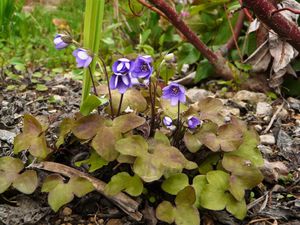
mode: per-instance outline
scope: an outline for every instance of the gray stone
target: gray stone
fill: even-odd
[[[15,133],[5,130],[0,130],[0,140],[7,142],[8,144],[12,144],[16,135]]]
[[[300,112],[300,100],[299,100],[295,98],[290,97],[286,100],[289,102],[291,108]]]
[[[261,129],[263,129],[261,125],[255,125],[254,128],[257,129],[255,130],[259,132],[263,130]]]
[[[272,115],[272,106],[269,104],[265,102],[260,102],[257,104],[256,111],[256,116],[261,117],[269,116]]]
[[[261,153],[263,153],[265,155],[269,155],[273,154],[273,151],[271,147],[264,145],[259,145],[257,146]]]
[[[277,147],[282,151],[289,152],[293,152],[293,140],[285,131],[281,129],[278,133],[277,140]]]
[[[221,115],[225,117],[228,116],[238,116],[236,117],[240,116],[240,109],[236,108],[234,108],[226,106],[226,107],[223,108],[220,112]]]
[[[189,98],[192,103],[198,102],[200,100],[210,96],[214,96],[213,93],[204,89],[193,88],[188,90],[187,90],[186,94],[188,98]]]
[[[262,102],[267,100],[267,96],[266,95],[262,93],[258,93],[252,92],[246,90],[242,90],[238,92],[237,92],[233,98],[233,100],[238,101],[247,101],[251,103],[255,103]]]
[[[262,145],[271,145],[275,144],[275,137],[271,134],[267,134],[265,135],[261,135],[260,137],[260,141]]]

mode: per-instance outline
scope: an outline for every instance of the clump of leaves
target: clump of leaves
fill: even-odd
[[[5,157],[1,157],[0,160],[0,194],[6,191],[11,185],[16,189],[25,194],[29,194],[33,193],[36,189],[38,185],[38,178],[36,172],[33,170],[28,170],[22,171],[24,170],[24,166],[23,162],[19,159],[7,156]]]

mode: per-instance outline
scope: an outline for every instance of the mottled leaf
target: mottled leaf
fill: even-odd
[[[174,222],[175,218],[176,210],[172,205],[171,203],[167,201],[163,201],[163,202],[159,204],[156,210],[156,217],[160,220],[170,224]]]
[[[112,127],[108,127],[105,126],[101,127],[97,133],[97,134],[93,139],[91,145],[96,152],[104,159],[108,161],[112,161],[116,159],[118,157],[119,153],[115,148],[115,144],[121,137],[121,133],[117,130]]]
[[[94,151],[92,151],[91,154],[87,159],[80,161],[75,162],[75,165],[79,167],[84,164],[89,166],[89,172],[93,172],[103,167],[104,166],[108,165],[108,161],[105,160],[99,156],[99,154]]]
[[[102,127],[104,123],[104,119],[102,116],[98,115],[88,115],[90,116],[82,117],[75,121],[73,128],[72,126],[72,131],[74,135],[78,138],[82,140],[87,140],[93,138],[101,127]]]
[[[126,133],[144,124],[147,121],[142,117],[138,116],[135,114],[133,113],[129,113],[131,114],[126,114],[118,117],[113,120],[113,127],[114,127],[120,131],[122,133]]]
[[[161,98],[160,101],[161,106],[163,111],[166,116],[168,116],[173,119],[177,119],[178,115],[178,106],[173,106],[171,105],[169,100]],[[188,110],[188,107],[185,105],[181,103],[180,104],[180,114]]]
[[[13,187],[15,188],[19,191],[25,194],[32,194],[36,189],[38,185],[38,179],[36,171],[30,170],[28,170],[18,176],[14,181],[13,183]]]
[[[59,148],[64,142],[64,140],[66,137],[71,131],[74,125],[75,121],[72,119],[68,118],[64,118],[61,124],[60,123],[60,128],[59,128],[60,130],[58,139],[56,143],[56,147]]]
[[[86,179],[85,178],[77,177],[73,177],[69,180],[68,185],[69,187],[72,191],[77,197],[82,197],[88,193],[94,190],[94,187],[92,183]]]

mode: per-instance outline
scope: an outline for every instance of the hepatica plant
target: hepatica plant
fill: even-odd
[[[84,174],[91,173],[90,178],[94,171],[110,167],[112,172],[105,175],[106,185],[102,193],[108,196],[114,196],[122,192],[134,197],[140,196],[146,201],[150,201],[150,197],[154,195],[156,200],[151,204],[156,208],[156,217],[164,222],[185,225],[199,225],[201,217],[201,209],[214,210],[226,210],[241,221],[246,215],[246,193],[264,180],[259,168],[264,162],[257,148],[259,141],[256,131],[238,118],[231,117],[229,121],[219,114],[223,107],[222,101],[214,98],[203,99],[191,105],[185,95],[185,89],[182,85],[172,82],[162,84],[159,71],[167,60],[157,63],[153,57],[140,54],[135,58],[123,56],[112,63],[111,72],[106,74],[106,81],[100,84],[95,80],[91,66],[94,60],[100,58],[90,49],[86,49],[66,35],[59,34],[54,37],[54,44],[57,50],[75,45],[76,49],[73,54],[78,67],[86,67],[93,85],[93,90],[82,104],[81,112],[70,118],[65,118],[60,125],[60,131],[55,147],[50,148],[46,140],[47,127],[28,113],[24,116],[22,133],[15,138],[14,145],[15,157],[0,157],[0,194],[10,188],[14,188],[26,194],[32,193],[39,185],[37,171],[30,169],[30,165],[44,163],[55,159],[56,154],[74,143],[86,146],[84,157],[75,162],[75,169],[86,170]],[[42,192],[48,193],[48,203],[54,211],[73,200],[74,196],[81,197],[94,190],[95,184],[78,172],[66,177],[66,173],[52,169],[55,173],[51,174],[40,184]],[[34,159],[34,163],[20,161],[17,157],[25,154],[28,159]],[[167,193],[171,196],[165,201],[163,192]],[[157,190],[158,183],[161,189]],[[37,166],[33,168],[44,168]]]

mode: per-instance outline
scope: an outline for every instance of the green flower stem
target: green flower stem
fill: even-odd
[[[102,26],[104,11],[105,1],[103,0],[86,0],[85,16],[84,23],[84,48],[88,49],[94,53],[98,53],[99,49],[100,40],[102,32]],[[85,69],[84,73],[82,93],[82,97],[81,106],[88,96],[89,94],[92,81],[88,69]],[[90,66],[91,72],[94,73],[96,64],[96,60],[93,60]]]
[[[118,117],[120,114],[122,105],[124,94],[121,94],[119,105],[117,115]]]

